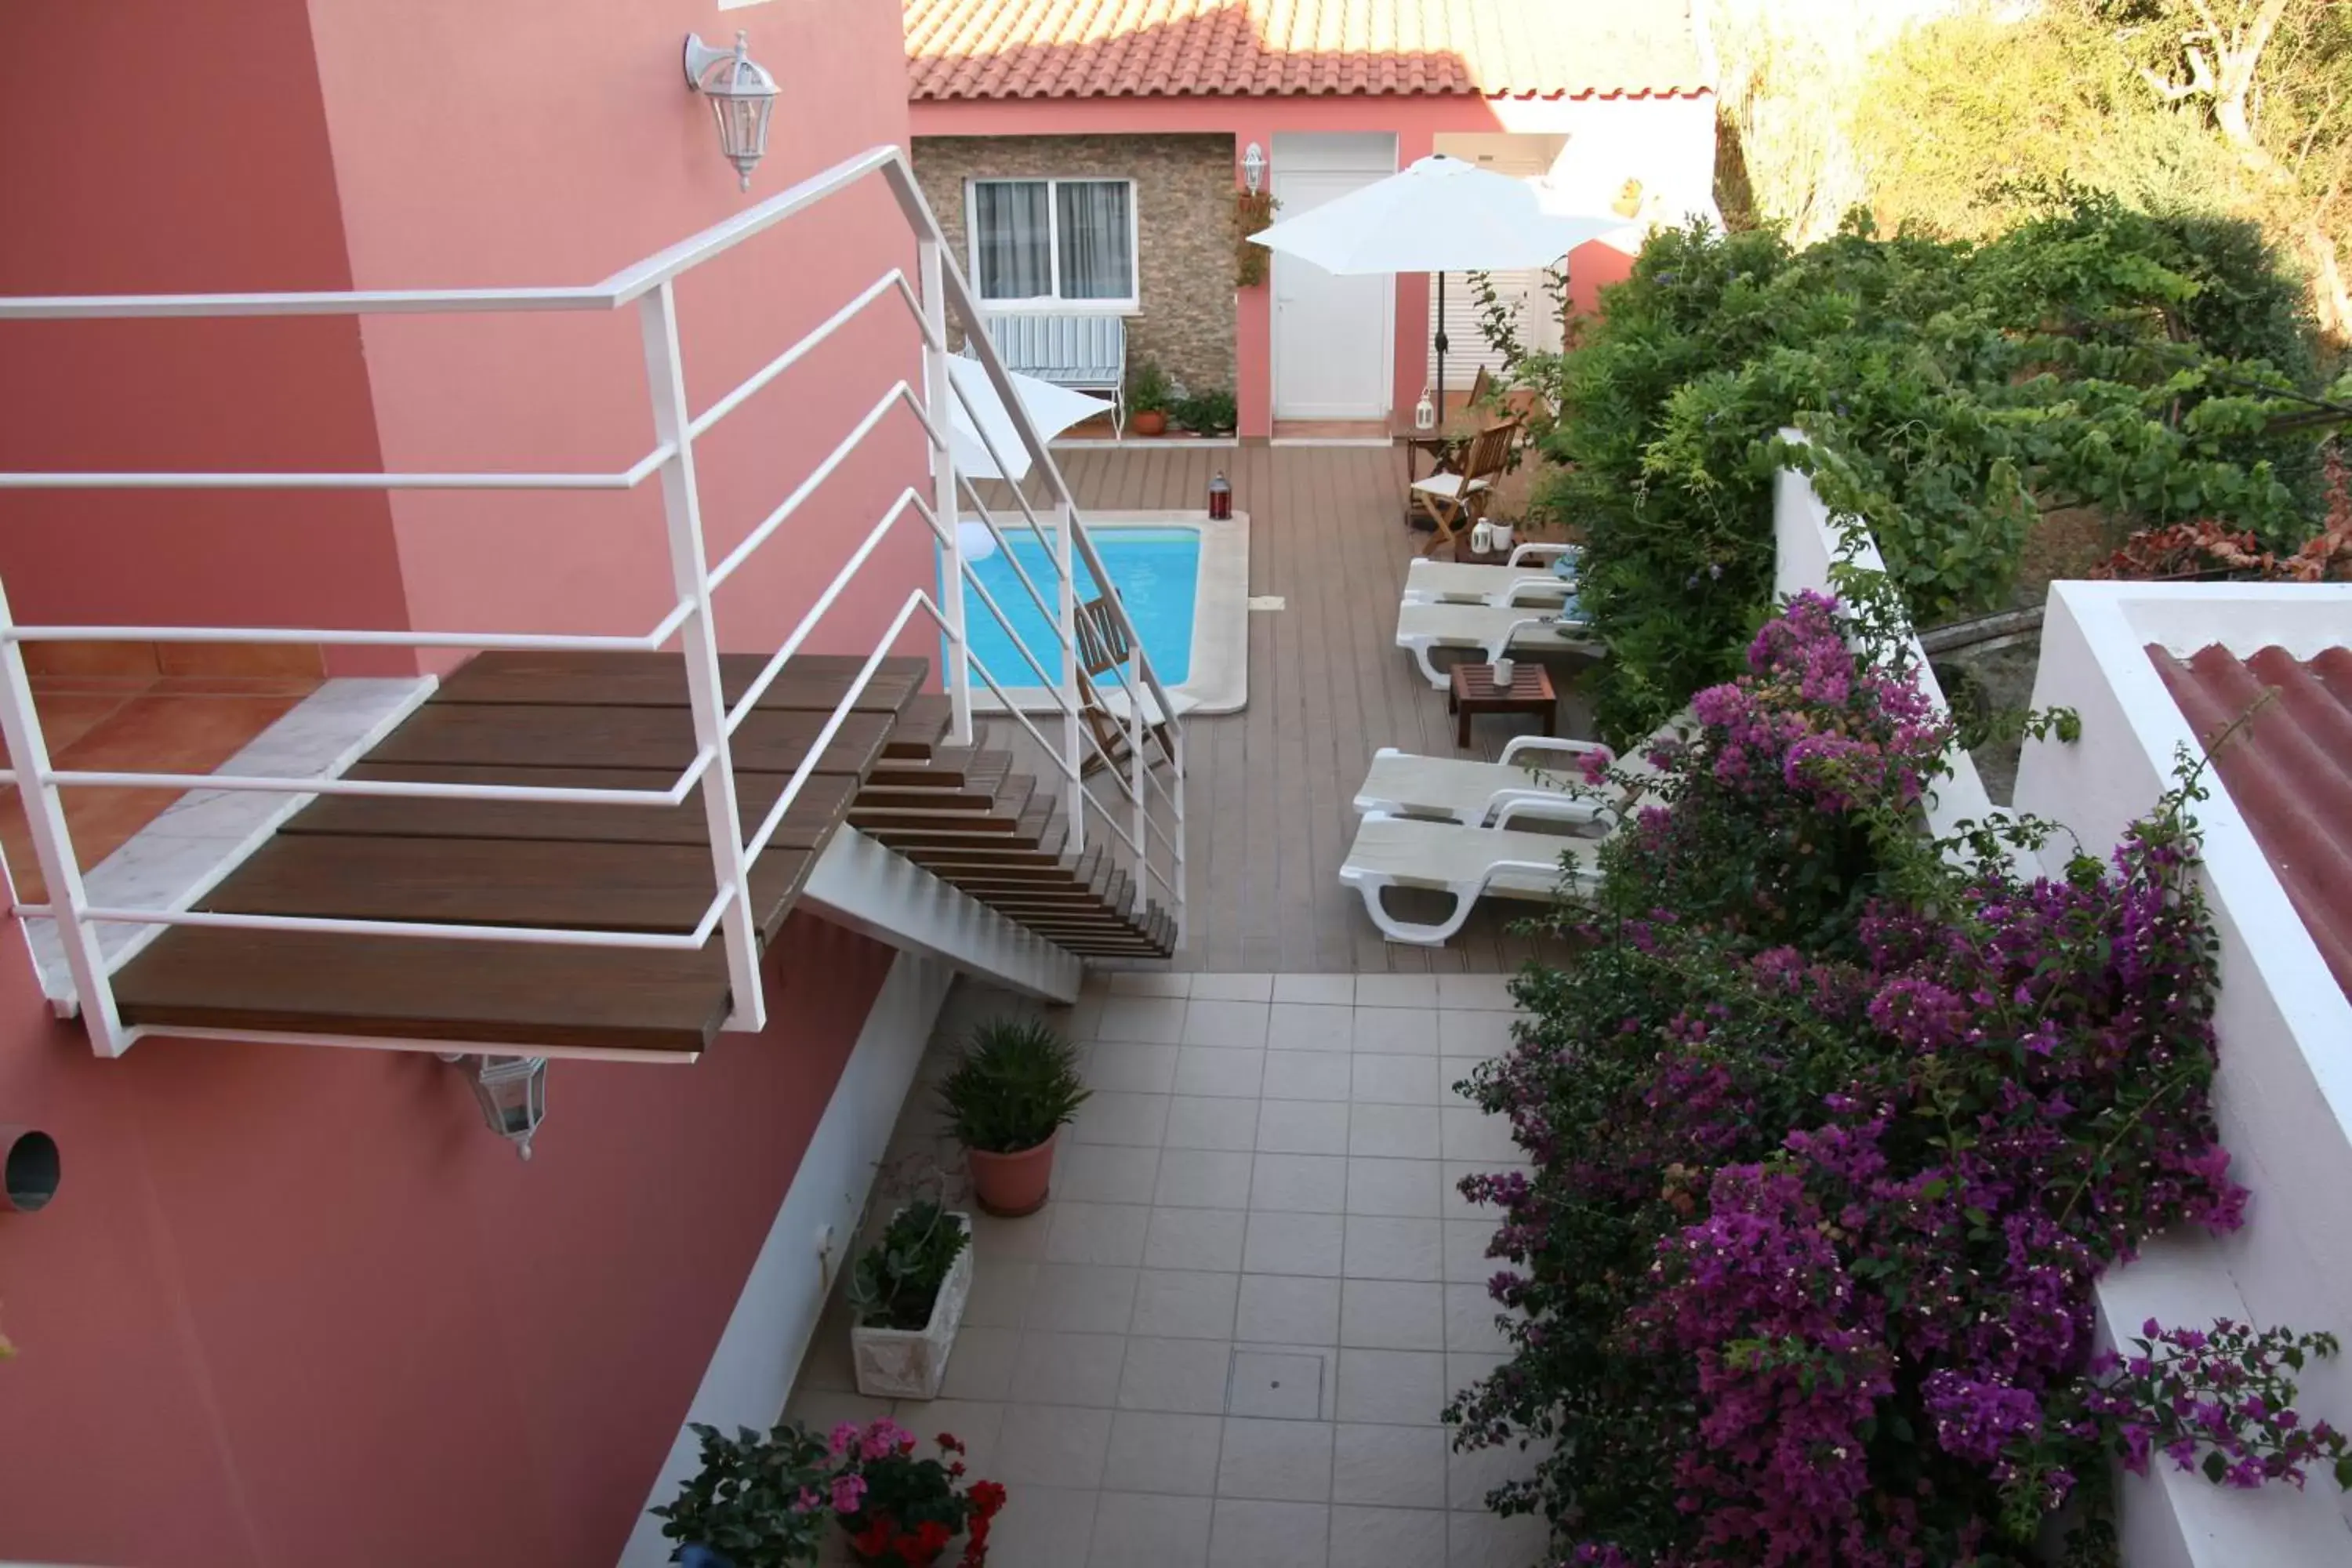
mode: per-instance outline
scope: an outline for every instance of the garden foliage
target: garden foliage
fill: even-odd
[[[1834,513],[1865,520],[1920,625],[2003,606],[2029,531],[2044,509],[2089,505],[2138,525],[2218,517],[2276,550],[2292,550],[2314,531],[2322,510],[2317,426],[2294,420],[2312,408],[2280,394],[2315,391],[2318,375],[2298,289],[2246,224],[2136,213],[2107,198],[2074,195],[1986,244],[1874,235],[1859,217],[1841,235],[1799,251],[1769,229],[1725,236],[1696,226],[1657,233],[1570,353],[1530,358],[1521,374],[1550,393],[1564,414],[1544,440],[1559,465],[1538,496],[1540,507],[1586,532],[1580,599],[1612,653],[1592,675],[1602,731],[1616,739],[1643,734],[1698,688],[1729,678],[1771,597],[1773,475],[1785,465],[1807,469]],[[1778,438],[1783,426],[1802,430],[1811,445],[1793,449]]]
[[[1491,1500],[1507,1510],[1542,1509],[1572,1562],[1670,1568],[1704,1564],[1920,1565],[2023,1563],[2095,1500],[2110,1455],[2142,1468],[2158,1454],[2245,1486],[2344,1463],[2342,1438],[2294,1415],[2291,1371],[2332,1342],[2231,1325],[2150,1336],[2127,1360],[2095,1358],[2092,1281],[2168,1226],[2235,1227],[2244,1203],[2212,1121],[2214,938],[2191,871],[2193,781],[2103,862],[2079,856],[2063,878],[2026,877],[2007,853],[2036,837],[2023,823],[1938,847],[1917,834],[1915,804],[1936,779],[1951,733],[1908,672],[1848,652],[1855,624],[1811,594],[1763,626],[1738,679],[1696,694],[1686,735],[1653,752],[1661,777],[1615,776],[1636,804],[1601,851],[1602,881],[1575,912],[1568,961],[1517,984],[1531,1016],[1512,1055],[1480,1068],[1465,1089],[1488,1111],[1508,1114],[1531,1170],[1466,1180],[1465,1193],[1502,1208],[1490,1293],[1511,1310],[1509,1361],[1454,1401],[1460,1444],[1539,1443],[1535,1479]]]

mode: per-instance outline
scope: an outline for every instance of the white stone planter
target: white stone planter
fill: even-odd
[[[969,1295],[973,1269],[973,1246],[968,1242],[959,1254],[935,1300],[929,1321],[921,1330],[895,1330],[852,1325],[851,1335],[856,1391],[868,1397],[932,1399],[938,1395]],[[970,1235],[971,1228],[970,1215],[953,1210],[950,1215]]]

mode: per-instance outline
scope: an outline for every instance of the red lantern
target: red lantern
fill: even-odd
[[[1233,514],[1232,486],[1221,471],[1214,474],[1208,487],[1208,514],[1211,520],[1230,520]]]

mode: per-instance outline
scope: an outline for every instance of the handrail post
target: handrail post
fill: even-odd
[[[1173,777],[1171,801],[1174,816],[1172,880],[1175,891],[1176,946],[1182,947],[1187,933],[1189,890],[1187,869],[1187,813],[1185,800],[1185,782],[1187,774],[1186,741],[1181,725],[1171,724],[1168,730],[1172,739],[1172,768]]]
[[[973,732],[958,486],[949,433],[953,394],[947,347],[947,317],[942,245],[934,235],[918,238],[920,294],[928,337],[923,346],[925,405],[939,437],[929,443],[935,512],[947,534],[940,604],[949,629],[950,668],[944,672],[951,711],[950,744],[969,747]],[[980,330],[975,322],[966,330]]]
[[[89,905],[62,806],[61,793],[50,778],[50,760],[32,695],[20,641],[9,635],[0,641],[0,728],[26,810],[27,824],[79,1010],[99,1056],[120,1057],[128,1047],[97,932],[83,914]],[[0,632],[13,631],[15,625],[4,589],[0,589]]]
[[[1079,706],[1085,700],[1079,689],[1074,548],[1075,520],[1072,508],[1062,504],[1055,509],[1056,564],[1059,572],[1058,617],[1062,644],[1063,738],[1066,781],[1066,814],[1069,822],[1069,850],[1074,858],[1084,850],[1086,827]]]
[[[759,954],[715,634],[673,285],[667,279],[639,300],[643,344],[657,439],[674,447],[659,471],[675,593],[693,605],[679,630],[697,749],[714,752],[700,785],[717,887],[732,894],[720,921],[731,994],[730,1030],[757,1031],[767,1022]]]
[[[1142,677],[1142,658],[1139,640],[1133,655],[1134,679],[1130,683],[1130,748],[1131,830],[1135,841],[1137,860],[1132,913],[1139,921],[1148,907],[1150,842],[1149,836],[1145,709],[1151,698]]]

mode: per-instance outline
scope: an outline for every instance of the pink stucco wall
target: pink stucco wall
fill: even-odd
[[[692,1067],[551,1062],[548,1117],[528,1165],[484,1128],[461,1075],[425,1054],[147,1039],[118,1061],[95,1058],[79,1027],[51,1021],[17,940],[0,941],[0,1117],[40,1126],[58,1139],[65,1174],[57,1198],[38,1215],[0,1214],[0,1323],[19,1351],[0,1373],[0,1560],[199,1568],[315,1564],[349,1568],[493,1568],[613,1563],[663,1461],[890,963],[888,948],[799,914],[771,951],[768,1031],[726,1037]]]
[[[721,12],[707,0],[311,1],[333,164],[359,287],[592,282],[872,145],[907,141],[901,25],[896,6],[770,4]],[[366,363],[386,459],[396,467],[627,468],[653,444],[637,318],[635,312],[444,320],[376,317],[365,323]],[[670,577],[656,485],[625,495],[402,494],[392,508],[408,605],[419,626],[607,632],[645,630],[670,604]],[[692,405],[698,411],[893,265],[914,269],[908,232],[877,178],[682,279],[677,298]],[[698,444],[702,508],[713,561],[760,521],[900,375],[920,382],[912,322],[895,297],[886,300]],[[722,641],[734,648],[772,648],[903,486],[921,482],[919,426],[901,412],[726,589],[719,606]],[[767,157],[745,195],[721,157],[707,104],[685,90],[678,47],[688,29],[722,43],[740,26],[782,85]],[[863,649],[915,582],[929,580],[929,546],[912,518],[829,621],[819,645]]]
[[[1278,132],[1376,132],[1396,136],[1400,168],[1433,151],[1435,136],[1447,132],[1566,131],[1574,149],[1580,139],[1607,168],[1643,172],[1656,184],[1661,164],[1673,170],[1664,184],[1704,197],[1712,168],[1713,98],[1705,94],[1687,97],[1502,102],[1469,96],[1195,97],[920,101],[910,104],[912,133],[918,136],[1055,135],[1173,132],[1229,132],[1238,152],[1255,140],[1271,153]],[[1262,286],[1238,291],[1236,319],[1240,434],[1263,438],[1272,433],[1271,289]],[[1410,409],[1423,389],[1430,317],[1430,281],[1426,275],[1400,275],[1396,281],[1393,407]],[[1622,260],[1602,245],[1582,247],[1570,257],[1571,277],[1613,278]]]
[[[0,30],[0,294],[339,289],[351,282],[303,0],[237,0],[235,5],[12,5]],[[377,468],[381,460],[358,329],[349,319],[0,323],[0,468]],[[397,626],[406,624],[390,511],[381,494],[78,491],[0,494],[0,574],[16,616],[25,622]]]

